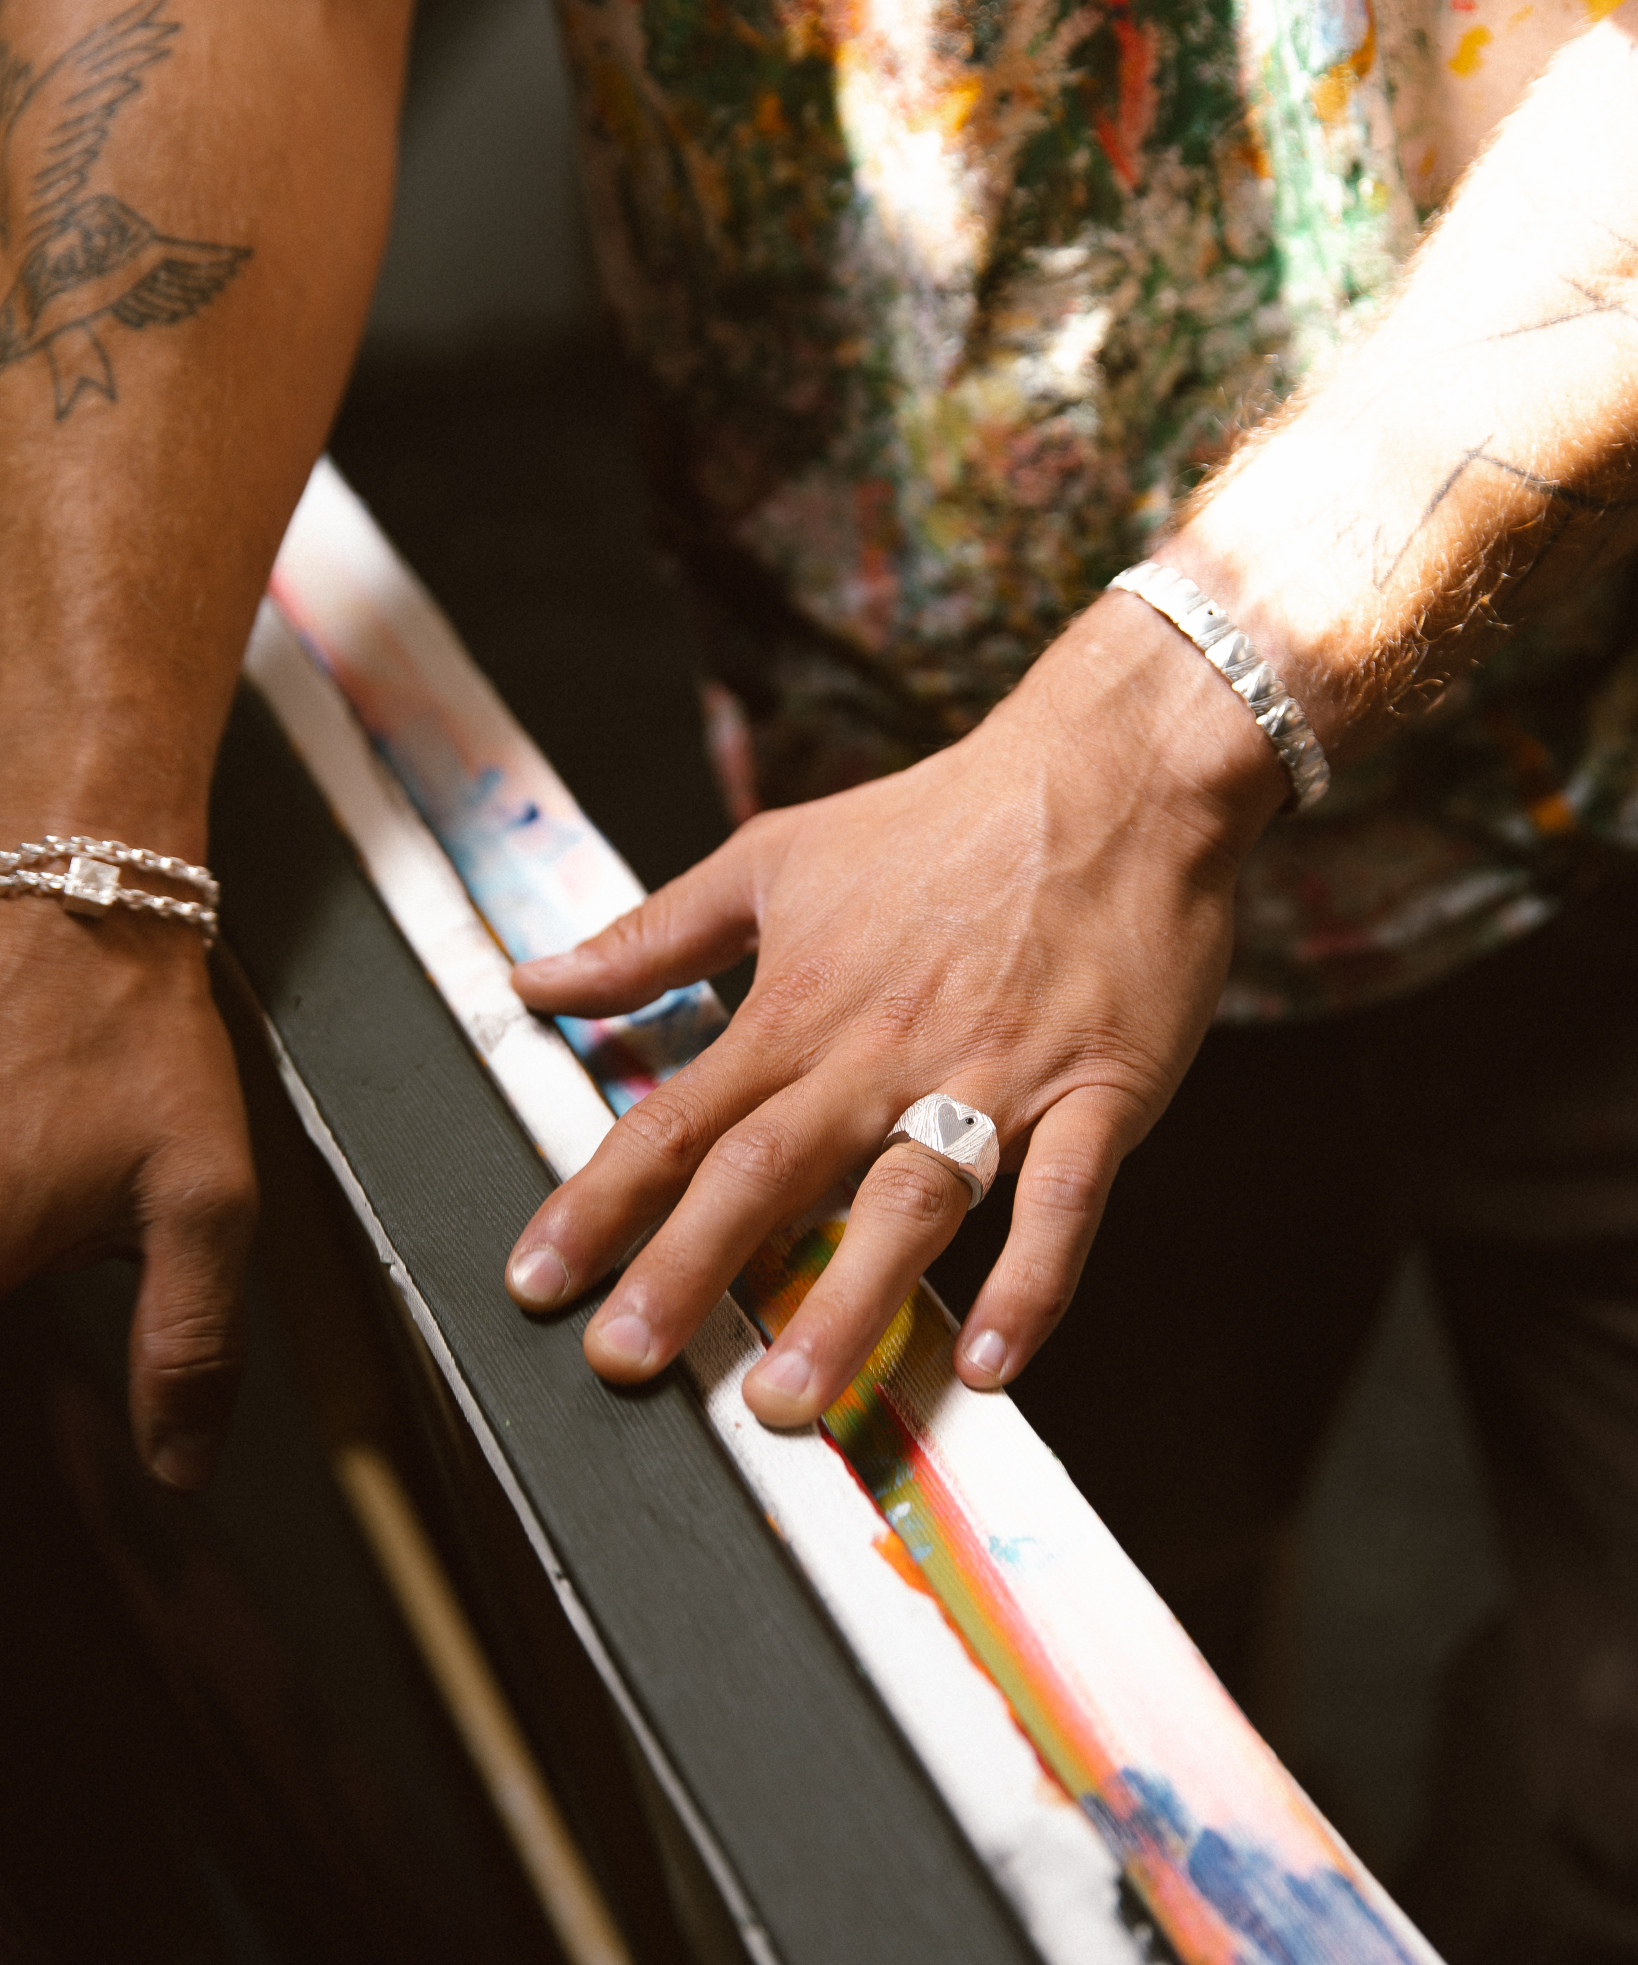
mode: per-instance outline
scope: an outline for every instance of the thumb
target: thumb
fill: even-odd
[[[717,851],[592,938],[564,955],[539,958],[517,966],[512,975],[513,988],[530,1008],[552,1014],[604,1016],[638,1010],[670,988],[692,983],[728,968],[757,944],[753,841],[767,823],[759,818],[749,822]]]
[[[192,1192],[156,1212],[144,1240],[143,1275],[130,1336],[129,1369],[131,1420],[139,1454],[152,1473],[170,1487],[193,1490],[208,1479],[225,1435],[244,1355],[241,1289],[255,1211],[254,1181],[247,1168],[242,1178],[217,1185],[210,1193]]]

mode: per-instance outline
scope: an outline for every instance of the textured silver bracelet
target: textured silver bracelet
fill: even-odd
[[[114,904],[178,921],[202,931],[207,947],[214,943],[219,926],[215,909],[220,887],[207,868],[112,840],[47,834],[41,843],[26,842],[13,850],[0,850],[0,896],[33,893],[59,899],[68,912],[102,919]],[[120,871],[129,866],[191,887],[203,897],[196,902],[120,885]],[[69,861],[66,872],[45,871],[51,861]]]
[[[1289,695],[1276,671],[1259,657],[1250,639],[1186,575],[1147,560],[1118,574],[1109,584],[1140,597],[1187,636],[1244,701],[1275,750],[1290,777],[1296,809],[1307,810],[1322,798],[1330,782],[1329,764],[1301,706]]]

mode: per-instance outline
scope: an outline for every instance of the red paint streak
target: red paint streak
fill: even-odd
[[[854,498],[858,543],[858,574],[861,624],[873,647],[885,646],[891,634],[898,596],[898,581],[890,548],[898,527],[893,485],[886,480],[866,480],[857,486]]]
[[[1141,176],[1140,163],[1142,146],[1153,124],[1156,111],[1156,93],[1153,80],[1156,57],[1156,36],[1152,25],[1135,23],[1124,9],[1113,14],[1111,22],[1118,46],[1118,107],[1113,117],[1101,114],[1096,119],[1097,136],[1119,180],[1128,191],[1135,189]]]
[[[893,1426],[911,1480],[940,1543],[934,1573],[924,1577],[979,1664],[1007,1700],[1015,1720],[1047,1767],[1075,1798],[1094,1793],[1109,1815],[1124,1826],[1133,1825],[1142,1807],[1129,1793],[1117,1761],[1080,1699],[1030,1625],[989,1550],[974,1531],[966,1503],[927,1449],[924,1428],[902,1407],[887,1382],[877,1380],[862,1394],[857,1380],[851,1392],[854,1397],[872,1396]],[[1236,1965],[1240,1955],[1235,1935],[1201,1896],[1186,1871],[1187,1850],[1179,1858],[1135,1830],[1136,1852],[1127,1851],[1126,1870],[1187,1965]]]

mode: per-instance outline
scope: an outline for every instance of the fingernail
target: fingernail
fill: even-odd
[[[606,1323],[598,1323],[595,1328],[599,1348],[612,1358],[633,1366],[640,1366],[645,1363],[652,1348],[652,1332],[646,1321],[633,1313],[622,1313]]]
[[[542,1310],[554,1307],[569,1295],[569,1279],[565,1264],[554,1249],[547,1246],[537,1246],[513,1256],[508,1268],[507,1283],[513,1295],[529,1307]]]
[[[812,1376],[812,1362],[804,1351],[794,1348],[770,1354],[758,1367],[755,1375],[759,1386],[793,1400],[800,1398],[807,1388]]]
[[[152,1450],[149,1466],[154,1475],[166,1485],[181,1490],[193,1490],[203,1485],[210,1473],[215,1454],[216,1440],[214,1435],[201,1432],[180,1432],[164,1436]]]
[[[973,1336],[964,1347],[964,1355],[968,1363],[978,1371],[997,1378],[1002,1375],[1007,1359],[1007,1346],[1000,1334],[992,1329],[986,1329]]]

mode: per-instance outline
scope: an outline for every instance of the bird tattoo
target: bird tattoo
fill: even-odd
[[[100,330],[111,320],[133,330],[179,324],[210,304],[249,256],[251,249],[168,236],[119,198],[92,185],[115,116],[141,91],[143,71],[168,57],[181,25],[163,18],[167,0],[137,0],[85,35],[37,73],[0,41],[0,262],[12,275],[0,306],[0,370],[38,354],[50,368],[59,423],[89,394],[117,402],[114,370]]]

